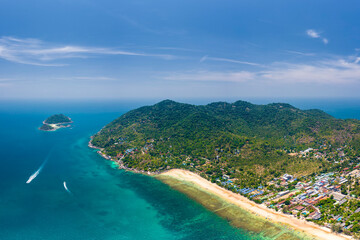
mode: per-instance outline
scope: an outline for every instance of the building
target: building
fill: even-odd
[[[281,192],[278,193],[278,197],[284,196],[285,195],[291,192],[288,190]]]
[[[330,194],[332,195],[330,196],[333,196],[333,199],[338,202],[342,201],[346,196],[340,193],[334,192]]]
[[[308,218],[315,220],[317,220],[321,218],[321,213],[317,211],[312,212],[311,214],[309,214]]]

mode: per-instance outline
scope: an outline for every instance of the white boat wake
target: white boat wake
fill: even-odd
[[[40,168],[33,174],[32,174],[26,182],[28,184],[34,179],[37,177],[40,172],[42,168]]]
[[[66,182],[64,180],[63,184],[66,191],[70,194],[71,194],[71,192],[67,187]]]
[[[49,155],[44,161],[41,165],[39,169],[31,175],[27,181],[25,182],[28,184],[32,182],[39,174],[45,165],[48,159],[49,159],[50,153]]]

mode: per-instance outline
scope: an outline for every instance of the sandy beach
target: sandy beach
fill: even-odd
[[[69,120],[70,118],[70,122],[58,123],[52,124],[46,123],[46,121],[45,119],[42,123],[45,125],[48,125],[52,127],[52,129],[50,130],[42,130],[44,131],[50,131],[48,132],[59,130],[57,129],[63,128],[70,127],[70,124],[73,123],[73,122],[70,117]],[[67,125],[64,124],[69,124]],[[39,129],[41,130],[43,129]]]
[[[53,128],[53,129],[49,131],[55,131],[59,129],[60,127],[61,129],[61,126],[57,124],[47,124]]]
[[[323,227],[307,221],[298,219],[275,211],[266,207],[266,206],[257,204],[242,196],[222,188],[215,184],[210,182],[196,174],[189,171],[178,169],[174,169],[160,174],[162,176],[170,177],[181,181],[186,182],[194,185],[200,189],[215,195],[226,201],[250,212],[272,222],[277,224],[286,225],[295,230],[306,234],[316,238],[316,239],[331,240],[336,240],[353,239],[349,236],[332,233],[330,229]]]

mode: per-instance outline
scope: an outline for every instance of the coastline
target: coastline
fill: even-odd
[[[263,205],[260,205],[238,194],[232,192],[212,183],[196,174],[187,170],[179,169],[173,169],[162,172],[146,172],[126,167],[121,160],[116,161],[110,158],[100,151],[104,149],[92,145],[92,136],[88,144],[88,148],[97,149],[97,153],[104,158],[117,164],[119,168],[128,171],[153,176],[174,189],[187,195],[214,213],[227,220],[236,227],[243,228],[255,233],[262,233],[272,239],[310,239],[333,240],[343,240],[354,239],[350,236],[333,233],[330,229],[305,220],[301,220],[278,212]],[[205,194],[204,198],[214,200],[208,204],[200,196]],[[239,221],[239,214],[243,216]],[[252,219],[252,221],[247,220]]]
[[[38,128],[39,130],[49,132],[55,131],[61,128],[66,128],[71,126],[69,125],[63,125],[65,124],[69,124],[73,123],[73,122],[70,117],[69,119],[72,121],[69,122],[65,122],[53,124],[46,123],[46,120],[42,121],[43,125],[47,125],[53,128],[49,130],[45,130],[41,129],[41,127]]]
[[[125,166],[121,160],[115,160],[108,156],[102,153],[103,148],[97,147],[92,144],[92,142],[93,136],[91,136],[90,140],[88,143],[88,147],[94,149],[98,150],[97,153],[102,157],[108,160],[112,161],[117,164],[119,169],[124,169],[122,170],[130,171],[136,173],[147,175],[155,176],[161,174],[161,172],[159,171],[155,172],[145,171],[140,170],[131,168]]]
[[[266,206],[257,204],[242,196],[234,193],[206,180],[195,173],[186,170],[178,169],[173,169],[162,173],[155,177],[166,183],[171,179],[178,181],[177,185],[168,184],[177,190],[182,191],[181,188],[186,184],[198,189],[199,191],[203,191],[211,195],[213,195],[228,203],[244,210],[262,219],[281,226],[287,226],[294,230],[301,235],[304,235],[313,238],[325,240],[338,240],[353,239],[352,237],[341,234],[335,234],[329,229],[304,220],[301,220],[275,211],[266,207]],[[205,206],[200,199],[200,203],[210,210],[225,218],[236,226],[236,216],[231,217],[227,216],[229,214],[222,214],[218,212],[220,209],[213,209],[212,206]],[[289,236],[280,236],[275,239],[289,239]],[[188,196],[196,200],[197,196]],[[182,186],[180,188],[176,186]]]

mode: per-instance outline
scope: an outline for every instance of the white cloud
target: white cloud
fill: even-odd
[[[275,63],[271,64],[263,70],[257,71],[245,71],[223,72],[202,71],[186,73],[173,73],[168,75],[164,79],[168,80],[185,81],[234,82],[240,83],[245,82],[280,83],[281,84],[321,84],[325,85],[330,84],[347,84],[360,83],[360,65],[358,64],[360,60],[358,57],[355,62],[342,58],[335,59],[328,59],[305,64]]]
[[[285,83],[303,83],[326,84],[347,84],[357,82],[359,82],[360,78],[360,66],[352,63],[346,62],[342,60],[337,60],[339,61],[322,62],[311,64],[284,64],[283,66],[271,69],[260,73],[260,77],[265,80],[278,82]]]
[[[310,36],[312,38],[320,38],[320,34],[314,30],[312,29],[308,29],[306,32],[308,36]]]
[[[70,58],[87,58],[93,55],[119,55],[132,56],[155,57],[168,60],[177,58],[175,56],[164,54],[157,54],[141,53],[108,48],[102,48],[78,46],[74,46],[70,45],[60,46],[43,42],[43,41],[36,39],[22,39],[10,37],[2,37],[0,40],[0,58],[13,62],[27,64],[42,66],[65,66],[61,63],[54,63],[55,60]]]
[[[320,38],[324,44],[328,44],[328,42],[329,42],[327,38],[322,37],[320,33],[313,29],[308,29],[306,32],[307,35],[312,38]]]

